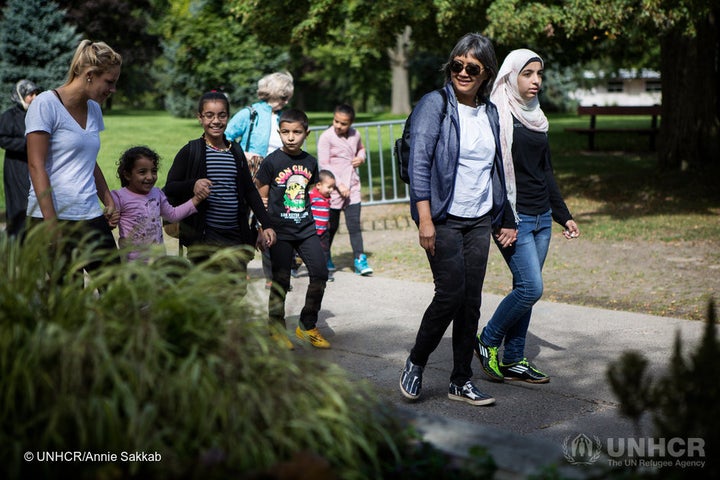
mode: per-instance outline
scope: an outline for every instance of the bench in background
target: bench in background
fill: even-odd
[[[649,146],[651,150],[655,150],[655,141],[659,130],[658,125],[658,118],[661,113],[661,108],[659,105],[647,106],[579,106],[577,111],[578,115],[590,115],[590,123],[589,128],[566,128],[567,131],[585,135],[588,135],[588,146],[589,150],[595,150],[595,137],[596,133],[632,133],[649,136]],[[649,128],[597,127],[597,116],[609,116],[651,116],[651,122]]]

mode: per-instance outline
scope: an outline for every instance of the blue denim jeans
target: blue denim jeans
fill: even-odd
[[[490,244],[491,224],[490,215],[475,219],[458,218],[450,216],[446,222],[436,224],[435,256],[427,255],[433,275],[435,290],[434,297],[424,313],[410,357],[413,364],[425,366],[431,353],[436,349],[449,325],[453,321],[452,337],[453,365],[450,380],[457,385],[462,385],[472,377],[471,363],[473,356],[473,349],[480,313],[482,288],[485,275]]]
[[[513,275],[513,290],[501,302],[481,334],[481,340],[485,345],[499,347],[504,342],[503,363],[507,364],[519,361],[524,358],[525,341],[533,307],[543,294],[542,268],[548,251],[552,229],[551,210],[541,215],[529,215],[519,214],[520,219],[517,240],[513,246],[500,250]]]

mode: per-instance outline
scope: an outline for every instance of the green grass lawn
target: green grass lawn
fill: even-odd
[[[645,136],[616,134],[598,135],[596,139],[597,152],[587,152],[587,137],[563,131],[565,127],[588,125],[588,118],[569,114],[550,115],[550,137],[556,176],[569,206],[584,225],[583,234],[594,238],[629,239],[659,239],[664,241],[720,238],[720,191],[713,182],[715,175],[657,171],[654,153],[648,151],[648,140]],[[115,163],[124,150],[134,145],[148,145],[162,156],[158,184],[162,186],[175,155],[189,140],[199,137],[203,131],[196,119],[177,119],[164,112],[116,109],[105,114],[106,129],[101,135],[102,144],[99,163],[111,188],[119,188]],[[363,140],[371,152],[374,192],[379,196],[380,174],[380,153],[377,146],[382,144],[386,171],[389,166],[393,139],[386,128],[376,135],[375,129]],[[646,117],[609,117],[602,119],[604,125],[646,126],[649,121]],[[327,112],[309,113],[311,126],[325,126],[330,124],[333,115]],[[357,122],[389,119],[387,115],[380,117],[358,114]],[[400,136],[402,126],[395,126],[392,137]],[[314,142],[308,142],[307,151],[316,153]],[[4,191],[0,198],[0,210],[4,210]]]

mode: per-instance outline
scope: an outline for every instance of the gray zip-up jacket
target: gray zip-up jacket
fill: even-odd
[[[445,85],[445,96],[438,90],[425,94],[413,110],[410,128],[410,152],[409,165],[411,212],[412,217],[417,224],[419,220],[416,204],[420,201],[429,200],[433,222],[441,222],[445,220],[453,195],[459,159],[460,129],[458,105],[451,82]],[[506,192],[499,136],[499,119],[496,106],[486,99],[485,104],[496,146],[494,165],[491,176],[493,203],[491,211],[493,226],[497,228],[501,226],[516,228],[511,211],[506,212]]]

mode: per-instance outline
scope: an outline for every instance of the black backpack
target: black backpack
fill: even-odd
[[[398,166],[399,177],[408,185],[410,181],[409,174],[410,140],[410,130],[412,115],[412,111],[404,126],[402,136],[395,141],[394,148],[394,153]],[[445,103],[447,100],[446,93],[444,88],[438,90],[441,94]]]

